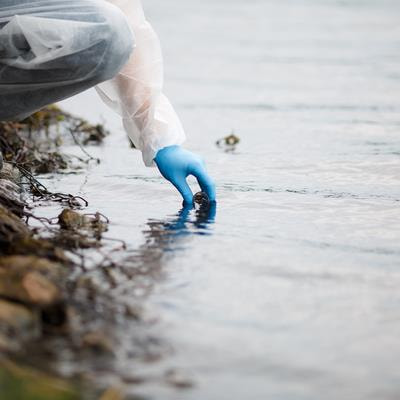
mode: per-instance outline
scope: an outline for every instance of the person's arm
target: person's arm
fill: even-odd
[[[145,18],[140,0],[108,0],[124,12],[134,33],[135,39],[135,45],[134,50],[128,62],[113,80],[98,85],[97,90],[104,101],[121,114],[125,128],[135,147],[142,151],[144,163],[147,167],[153,165],[153,160],[158,150],[169,145],[178,145],[184,142],[185,136],[182,126],[174,110],[166,96],[162,93],[163,79],[163,63],[160,45],[157,35]]]
[[[201,186],[208,194],[211,200],[215,200],[215,193],[214,184],[205,171],[204,165],[198,156],[180,148],[185,139],[185,134],[179,118],[166,96],[162,93],[163,79],[163,63],[161,49],[158,37],[145,17],[140,0],[108,0],[123,11],[126,16],[135,36],[135,47],[129,60],[120,72],[111,80],[98,85],[97,90],[103,100],[122,116],[125,129],[136,148],[142,151],[143,160],[146,166],[152,166],[155,162],[163,176],[170,181],[180,192],[186,202],[191,202],[191,192],[186,182],[186,177],[191,174],[197,177]]]

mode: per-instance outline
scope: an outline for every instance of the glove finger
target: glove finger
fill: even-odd
[[[195,176],[202,190],[202,191],[206,193],[210,201],[215,201],[216,199],[216,191],[215,184],[211,177],[210,177],[206,171],[204,164],[201,164],[197,166],[192,170],[191,175]]]
[[[177,189],[180,193],[183,198],[184,202],[184,204],[188,204],[186,205],[192,204],[193,200],[193,194],[187,182],[185,177],[181,177],[174,180],[171,180],[171,182]]]

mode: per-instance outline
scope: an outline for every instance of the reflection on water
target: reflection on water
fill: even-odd
[[[164,276],[166,265],[171,258],[175,257],[178,253],[190,248],[194,236],[199,235],[204,235],[208,236],[212,235],[212,226],[215,222],[217,209],[217,203],[212,203],[208,206],[197,209],[191,206],[185,206],[176,214],[163,219],[150,219],[146,222],[145,227],[142,231],[144,243],[136,249],[129,250],[133,254],[118,263],[118,267],[120,268],[127,280],[121,282],[112,289],[112,293],[117,297],[126,296],[128,301],[131,296],[140,297],[144,297],[149,296],[154,288],[154,284],[158,282]]]
[[[147,243],[141,247],[143,253],[153,249],[168,251],[179,249],[182,246],[184,246],[184,240],[192,235],[211,235],[210,225],[215,222],[217,203],[212,203],[208,206],[197,209],[191,206],[183,207],[176,216],[162,221],[154,220],[149,220],[147,224],[149,229],[143,231]],[[193,219],[191,214],[194,213]]]

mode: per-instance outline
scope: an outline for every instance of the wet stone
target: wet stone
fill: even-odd
[[[61,228],[67,230],[75,231],[84,229],[85,230],[93,233],[94,234],[100,234],[106,231],[108,228],[107,222],[101,221],[101,216],[98,212],[94,216],[82,215],[77,212],[70,209],[64,209],[58,217],[58,222]]]
[[[82,344],[83,348],[87,348],[97,353],[103,354],[107,353],[112,355],[114,352],[113,348],[113,344],[109,337],[105,333],[101,332],[89,332],[84,335],[82,340]]]
[[[87,226],[89,222],[88,220],[85,216],[78,213],[72,210],[68,209],[64,209],[60,215],[58,217],[58,222],[59,224],[62,229],[71,230],[77,230],[83,228]]]
[[[42,152],[34,151],[33,154],[35,157],[32,163],[32,167],[35,171],[36,174],[45,174],[59,171],[68,168],[68,158],[64,155],[57,152],[46,152],[44,156]]]
[[[30,236],[30,232],[27,226],[23,223],[21,219],[11,212],[4,207],[0,205],[0,245],[3,250],[10,246],[17,240]]]
[[[195,208],[200,208],[209,207],[210,203],[209,199],[206,193],[204,192],[198,192],[194,195],[193,200],[193,201]]]
[[[27,304],[35,305],[43,308],[51,306],[62,301],[62,292],[58,284],[63,274],[59,265],[48,260],[32,256],[9,256],[0,258],[0,296]]]
[[[41,257],[68,264],[68,259],[63,250],[55,245],[51,240],[39,238],[35,238],[31,236],[23,236],[23,237],[10,243],[8,250],[8,254],[29,255],[34,255],[38,257]]]
[[[10,181],[14,183],[18,183],[20,178],[20,174],[17,168],[13,167],[13,165],[9,163],[4,162],[2,167],[4,168],[0,169],[0,179],[2,179]]]
[[[145,383],[147,379],[145,376],[142,376],[138,374],[129,373],[126,373],[122,374],[121,378],[123,382],[128,384],[137,385]]]
[[[19,191],[19,187],[14,183],[9,180],[5,179],[0,179],[0,204],[9,209],[17,215],[22,217],[22,213],[25,206],[24,202],[21,201]]]
[[[40,334],[40,320],[37,312],[29,309],[25,306],[8,301],[0,299],[0,351],[14,351],[18,349],[20,343],[37,338]]]
[[[192,378],[188,376],[188,374],[181,370],[175,369],[169,369],[165,374],[165,380],[167,384],[176,388],[182,389],[186,389],[191,388],[194,386],[194,382]]]

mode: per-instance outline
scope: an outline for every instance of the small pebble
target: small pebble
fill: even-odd
[[[175,369],[169,369],[165,374],[165,379],[167,383],[171,386],[181,389],[185,389],[192,388],[194,385],[194,380],[183,371]]]
[[[210,203],[209,199],[206,193],[202,192],[198,192],[194,195],[193,200],[193,201],[195,208],[208,207]]]

